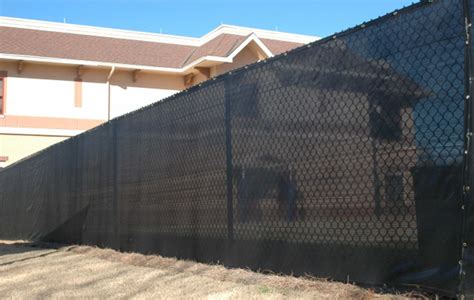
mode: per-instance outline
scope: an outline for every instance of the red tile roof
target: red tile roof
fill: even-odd
[[[226,57],[230,55],[246,38],[245,36],[234,35],[230,34],[222,34],[201,46],[196,48],[187,60],[186,63],[190,63],[202,57],[209,55],[222,57]]]
[[[207,55],[226,57],[240,45],[248,36],[237,35],[225,33],[221,34],[199,47],[194,46],[127,39],[61,32],[0,26],[0,53],[78,60],[137,65],[154,67],[181,68]],[[260,39],[275,55],[301,45],[301,43],[297,43],[268,39]]]
[[[261,38],[263,39],[260,39],[274,55],[276,55],[290,50],[303,45],[302,43],[297,43],[284,41],[267,39]]]

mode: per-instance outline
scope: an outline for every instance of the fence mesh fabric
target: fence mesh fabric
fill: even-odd
[[[54,146],[0,172],[0,237],[5,238],[24,238],[92,244],[126,250],[151,252],[205,261],[220,261],[227,265],[313,275],[370,284],[418,284],[455,295],[460,285],[461,241],[465,131],[466,0],[444,0],[418,4],[357,28],[224,75]]]

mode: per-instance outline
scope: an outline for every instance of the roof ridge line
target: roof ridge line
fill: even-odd
[[[253,35],[256,35],[253,33],[248,34],[250,35],[244,36],[244,38],[240,41],[236,40],[232,46],[228,51],[226,54],[226,57],[230,56],[238,47],[239,46],[243,44],[247,39]]]
[[[189,60],[200,47],[195,47],[185,59],[183,63],[179,66],[182,68],[183,68],[187,65]]]
[[[199,47],[208,42],[217,36],[224,34],[231,34],[244,36],[251,32],[263,34],[261,38],[293,42],[306,43],[318,39],[318,37],[306,35],[283,32],[279,32],[255,28],[233,25],[222,24],[200,37],[194,37],[141,31],[113,28],[75,24],[68,24],[57,22],[0,16],[0,26],[29,29],[34,30],[60,32],[72,34],[98,36],[101,37],[144,41],[192,46]]]

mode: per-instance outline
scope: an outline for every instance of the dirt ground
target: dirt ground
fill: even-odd
[[[85,246],[42,247],[25,242],[17,241],[0,241],[0,298],[28,299],[37,298],[101,298],[209,299],[406,299],[408,295],[379,294],[352,285],[328,281],[323,279],[303,278],[263,274],[241,269],[228,269],[219,265],[209,265],[169,258],[131,253],[121,253],[116,251]]]

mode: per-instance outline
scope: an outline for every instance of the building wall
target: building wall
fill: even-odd
[[[4,156],[8,156],[8,161],[4,162],[0,162],[0,168],[5,167],[19,160],[45,148],[59,142],[64,140],[69,137],[45,136],[21,135],[0,135],[0,155]]]
[[[21,73],[17,72],[17,64],[9,62],[0,62],[0,70],[8,71],[7,86],[8,94],[6,98],[6,115],[48,117],[99,120],[107,121],[108,113],[108,96],[107,77],[110,70],[106,69],[99,69],[83,68],[81,78],[82,100],[78,106],[75,98],[77,86],[75,81],[77,77],[77,69],[72,67],[38,64],[25,64]],[[183,77],[146,73],[138,73],[135,82],[131,71],[116,71],[111,78],[111,106],[112,118],[150,104],[184,89]]]
[[[111,119],[121,115],[158,101],[184,89],[184,82],[182,76],[175,76],[154,74],[145,72],[137,72],[135,83],[133,77],[133,73],[129,71],[119,71],[113,74],[111,81]]]
[[[106,122],[108,118],[108,108],[109,90],[107,80],[110,70],[106,69],[88,68],[82,68],[80,72],[80,82],[77,82],[78,74],[77,67],[42,64],[24,63],[20,73],[17,62],[0,61],[0,71],[7,71],[5,103],[5,114],[0,116],[0,133],[2,137],[0,141],[0,156],[7,156],[9,161],[0,163],[0,167],[5,167],[20,159],[55,143]],[[137,73],[135,80],[132,71],[116,71],[111,78],[110,91],[111,119],[150,104],[171,95],[184,88],[184,83],[182,77],[142,72]]]
[[[9,161],[0,163],[0,167],[4,167],[20,159],[55,143],[94,127],[108,120],[110,98],[110,119],[114,118],[158,101],[186,88],[183,75],[158,74],[146,71],[116,70],[110,79],[110,89],[107,80],[111,70],[104,67],[82,67],[51,64],[26,62],[19,68],[18,62],[4,60],[0,62],[0,71],[7,71],[4,115],[0,115],[0,156],[7,156]],[[215,76],[254,62],[262,58],[262,54],[255,45],[250,44],[237,55],[230,64],[221,64],[210,68],[210,75]],[[196,73],[192,83],[196,84],[208,79],[204,74]]]
[[[75,104],[75,83],[74,79],[77,77],[75,68],[69,67],[27,64],[20,75],[15,71],[8,70],[7,86],[8,92],[6,99],[6,115],[68,118],[79,119],[92,119],[103,120],[107,113],[107,89],[104,83],[107,74],[105,70],[96,70],[83,74],[82,91],[82,104],[77,108]],[[1,64],[0,69],[3,69]]]
[[[229,63],[216,66],[216,70],[215,71],[217,75],[219,75],[240,67],[253,63],[260,59],[259,55],[250,44],[249,46],[245,48],[238,54],[234,57],[233,62],[234,63],[229,64]]]

